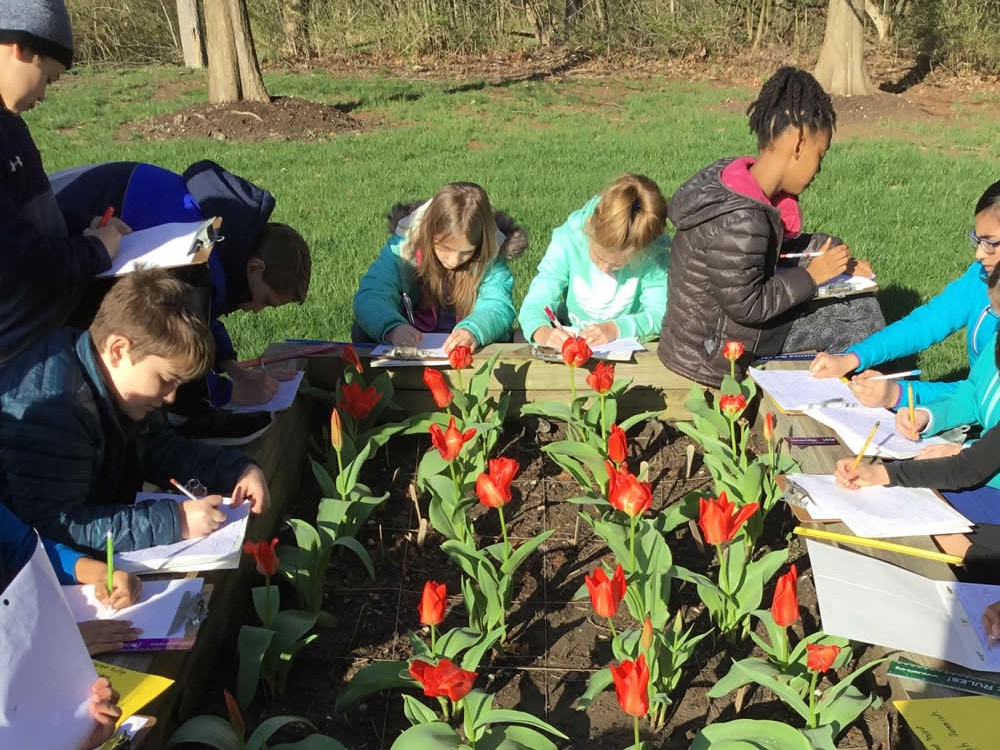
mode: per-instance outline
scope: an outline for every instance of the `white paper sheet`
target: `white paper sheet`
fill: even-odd
[[[278,380],[279,386],[277,392],[268,402],[256,405],[236,406],[230,406],[224,407],[229,411],[236,413],[242,413],[263,411],[276,412],[284,410],[292,406],[304,376],[304,371],[299,371],[289,380]]]
[[[605,344],[593,346],[592,350],[595,358],[611,360],[612,361],[630,361],[634,352],[639,351],[645,351],[646,347],[634,338],[621,338]]]
[[[895,414],[886,409],[856,406],[844,408],[840,407],[808,407],[804,413],[835,431],[846,446],[856,454],[862,447],[876,420],[880,423],[878,430],[865,451],[866,456],[900,459],[911,458],[917,455],[921,449],[927,446],[948,443],[940,437],[933,436],[914,441],[896,432],[895,423]]]
[[[251,503],[245,502],[236,508],[231,505],[231,498],[224,498],[221,508],[227,515],[226,523],[209,536],[180,541],[176,543],[116,554],[115,565],[123,570],[139,574],[227,569],[234,569],[238,567],[250,511]],[[152,500],[169,500],[183,503],[187,498],[181,495],[162,493],[136,493],[136,503]]]
[[[1000,671],[1000,649],[983,650],[960,602],[951,589],[955,582],[934,581],[881,560],[806,539],[819,605],[823,630],[829,634],[945,660],[975,670]]]
[[[138,262],[147,267],[172,267],[189,264],[191,256],[198,250],[197,238],[214,219],[197,222],[176,222],[154,226],[144,230],[136,231],[122,237],[120,248],[109,270],[100,274],[100,277],[121,275],[134,271]]]
[[[871,487],[854,490],[839,487],[832,475],[789,474],[785,477],[800,486],[810,495],[805,508],[816,520],[842,520],[855,535],[878,538],[970,532],[971,522],[927,488]]]
[[[144,581],[140,601],[132,606],[121,610],[112,610],[98,601],[94,595],[95,585],[61,587],[74,619],[78,622],[94,620],[131,620],[134,627],[142,629],[142,639],[158,639],[183,636],[183,629],[171,632],[180,607],[185,599],[185,595],[194,596],[200,594],[203,584],[202,578]]]
[[[43,748],[57,750],[78,748],[95,725],[88,711],[92,685],[98,677],[43,547],[39,542],[32,558],[0,595],[0,748]]]
[[[826,402],[839,401],[846,406],[858,406],[859,403],[847,384],[838,378],[813,378],[807,370],[766,370],[752,367],[747,371],[761,389],[767,392],[783,411],[789,412],[802,411],[808,407]]]

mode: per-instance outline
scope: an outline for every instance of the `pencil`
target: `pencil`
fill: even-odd
[[[785,259],[814,258],[824,254],[821,252],[803,252],[799,253],[788,253],[780,254],[778,258]]]
[[[913,370],[890,374],[879,375],[866,379],[872,381],[879,381],[899,379],[914,376],[918,376],[922,374],[921,369],[915,369]]]
[[[860,463],[864,455],[880,425],[880,421],[876,421],[857,456],[851,467],[851,471],[855,470]]]
[[[564,328],[559,321],[557,317],[548,305],[543,308],[545,313],[554,327],[561,331],[564,331]]]
[[[200,499],[196,496],[174,478],[170,478],[170,482],[173,486],[179,490],[190,499],[196,501]]]
[[[113,546],[113,536],[111,530],[109,529],[106,534],[107,569],[107,587],[109,595],[113,593],[114,586],[113,584],[114,566],[113,559],[114,555]]]
[[[909,415],[911,424],[915,429],[915,420],[914,397],[913,391],[912,384],[908,384],[907,387]]]
[[[98,223],[97,228],[102,228],[106,226],[112,217],[114,213],[114,207],[111,205],[109,205],[104,212],[101,219]]]
[[[926,550],[881,540],[844,534],[798,526],[793,529],[793,533],[802,536],[839,542],[850,545],[874,548],[955,565],[960,565],[964,564],[964,558],[954,555]]]

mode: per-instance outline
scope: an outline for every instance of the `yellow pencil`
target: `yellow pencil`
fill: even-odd
[[[907,384],[907,389],[909,408],[909,413],[910,421],[911,425],[915,428],[915,420],[914,397],[913,392],[912,383]]]
[[[874,548],[950,564],[959,565],[963,564],[964,558],[954,555],[926,550],[876,539],[856,536],[798,526],[793,529],[795,534],[802,536],[839,542],[850,545]]]
[[[877,431],[880,425],[880,421],[876,421],[873,426],[863,445],[851,467],[851,471],[855,470],[860,463],[865,453]]]

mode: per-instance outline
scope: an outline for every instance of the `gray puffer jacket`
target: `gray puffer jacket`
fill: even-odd
[[[671,199],[668,215],[677,230],[673,240],[668,279],[668,304],[657,352],[666,368],[703,384],[717,388],[731,367],[722,354],[724,342],[732,340],[742,343],[747,351],[737,364],[737,376],[742,376],[743,369],[752,359],[764,337],[770,349],[778,350],[787,333],[788,317],[781,314],[813,297],[817,288],[804,267],[789,267],[775,273],[784,237],[779,210],[728,188],[721,181],[721,172],[733,159],[728,157],[709,166],[684,183]],[[810,251],[825,242],[827,235],[811,235],[807,246],[794,248],[798,251]]]

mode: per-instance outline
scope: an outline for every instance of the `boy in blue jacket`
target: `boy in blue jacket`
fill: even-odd
[[[55,332],[23,352],[0,373],[0,501],[49,538],[87,550],[102,550],[108,530],[122,552],[208,535],[225,520],[219,495],[178,503],[168,500],[136,505],[133,498],[145,480],[165,487],[172,477],[198,479],[212,490],[224,490],[239,504],[248,499],[255,514],[264,511],[270,499],[262,470],[240,452],[185,440],[166,424],[159,407],[173,401],[178,385],[201,375],[212,361],[213,345],[206,324],[185,305],[188,288],[164,270],[139,270],[124,277],[107,293],[89,330],[81,335],[68,328]]]
[[[129,229],[118,220],[98,229],[95,220],[76,234],[71,235],[53,197],[37,148],[21,115],[44,99],[46,88],[72,65],[73,43],[69,18],[62,0],[43,0],[32,3],[0,1],[0,235],[4,240],[0,255],[0,367],[29,345],[65,323],[95,275],[108,269],[119,248],[120,236]]]
[[[208,261],[209,280],[187,279],[205,288],[210,297],[207,313],[216,350],[213,370],[229,376],[223,378],[210,371],[206,378],[182,387],[170,417],[183,435],[228,445],[249,441],[270,424],[269,414],[220,414],[203,402],[207,399],[213,406],[262,404],[270,399],[278,388],[277,376],[239,366],[235,347],[220,317],[238,310],[257,313],[266,308],[305,301],[311,277],[310,248],[300,234],[291,226],[268,221],[276,204],[271,193],[206,159],[189,166],[181,175],[149,163],[111,162],[76,167],[50,175],[56,199],[71,229],[84,226],[91,214],[103,212],[109,205],[133,231],[171,222],[193,222],[216,216],[221,217],[223,239],[217,243]]]

